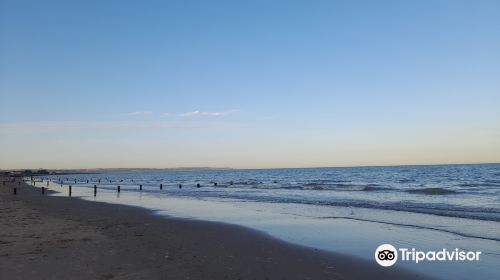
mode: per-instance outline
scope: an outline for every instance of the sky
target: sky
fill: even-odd
[[[375,1],[188,1],[114,0],[102,1],[20,1],[0,0],[0,169],[20,168],[207,167],[258,168],[500,162],[500,1],[469,0]]]

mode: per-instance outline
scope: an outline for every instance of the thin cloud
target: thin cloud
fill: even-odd
[[[131,112],[126,114],[126,115],[131,116],[146,116],[154,114],[150,111],[134,111],[136,112]]]
[[[98,130],[121,129],[190,129],[213,128],[219,128],[223,126],[215,124],[191,123],[158,122],[114,122],[98,121],[94,122],[80,121],[62,121],[60,122],[30,122],[8,123],[0,124],[0,132],[21,132],[44,131],[86,130]]]
[[[215,116],[213,117],[222,116],[226,116],[238,112],[238,110],[236,110],[232,109],[234,110],[230,110],[219,112],[205,112],[196,110],[196,111],[187,112],[179,114],[178,116],[185,117],[205,116]]]
[[[170,113],[166,112],[165,112],[161,114],[161,117],[166,117],[172,115]]]

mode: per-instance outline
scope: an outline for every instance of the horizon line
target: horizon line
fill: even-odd
[[[398,167],[425,166],[434,166],[455,165],[459,165],[500,164],[500,162],[476,162],[472,163],[468,162],[469,163],[438,163],[416,164],[398,164],[394,165],[390,164],[386,165],[350,165],[328,166],[295,167],[279,167],[245,168],[223,167],[195,166],[191,167],[108,167],[86,168],[24,168],[4,169],[0,169],[0,171],[9,171],[32,170],[46,170],[57,171],[61,170],[65,171],[90,170],[151,170],[158,170],[193,169],[231,170],[253,170],[276,169],[305,169],[328,168],[353,168],[376,167]]]

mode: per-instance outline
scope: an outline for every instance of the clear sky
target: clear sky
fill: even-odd
[[[421,1],[180,1],[49,1],[0,0],[0,168],[186,167],[197,166],[247,168],[500,162],[500,1],[425,0]]]

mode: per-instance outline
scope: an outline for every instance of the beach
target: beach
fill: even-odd
[[[430,279],[407,271],[392,269],[388,270],[366,261],[347,256],[286,243],[260,232],[243,227],[227,224],[166,217],[161,217],[148,210],[136,207],[86,201],[76,198],[42,195],[39,188],[13,182],[9,182],[1,186],[0,235],[0,273],[3,279],[404,279]],[[13,187],[17,187],[17,195],[13,194]]]

